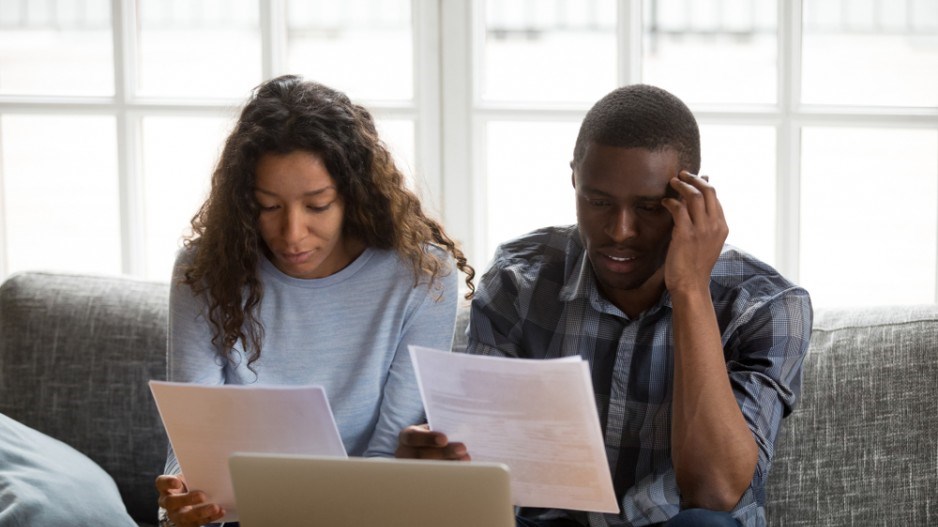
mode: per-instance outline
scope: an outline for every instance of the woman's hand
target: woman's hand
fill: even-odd
[[[224,515],[224,511],[219,505],[207,502],[207,495],[201,491],[189,491],[183,475],[161,475],[156,478],[156,487],[159,493],[158,505],[165,510],[170,521],[177,527],[198,527],[221,519]]]

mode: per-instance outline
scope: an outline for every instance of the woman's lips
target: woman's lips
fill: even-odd
[[[281,258],[286,261],[293,264],[300,264],[305,262],[309,257],[313,251],[305,251],[303,252],[281,253]]]

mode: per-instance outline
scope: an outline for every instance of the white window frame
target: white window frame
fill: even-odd
[[[237,99],[192,99],[141,97],[135,94],[137,43],[135,2],[131,0],[110,0],[113,46],[114,96],[91,97],[27,96],[0,96],[0,114],[101,115],[114,117],[116,127],[121,256],[122,274],[141,277],[146,274],[142,149],[142,120],[144,116],[165,115],[183,117],[207,116],[229,119],[233,107],[239,107],[245,101]],[[357,101],[368,107],[377,119],[406,119],[414,121],[417,184],[425,199],[425,207],[441,216],[443,191],[441,175],[440,110],[439,16],[440,2],[436,0],[414,0],[412,6],[414,97],[411,103],[390,103],[383,101]],[[286,0],[258,0],[261,41],[262,78],[267,79],[285,73],[286,29]],[[0,211],[0,280],[9,274],[6,216]],[[3,173],[0,169],[0,204],[5,199]]]
[[[442,55],[444,66],[442,73],[443,104],[444,202],[447,226],[462,240],[472,240],[466,246],[472,262],[478,266],[486,264],[480,260],[488,245],[485,217],[485,132],[487,121],[507,119],[566,121],[580,122],[589,105],[576,107],[502,105],[482,102],[478,76],[484,25],[483,0],[470,2],[442,2],[442,26],[444,33]],[[701,124],[749,125],[770,126],[776,130],[776,266],[782,274],[797,282],[800,274],[801,130],[804,126],[913,128],[938,130],[938,108],[837,107],[801,104],[801,65],[802,1],[777,0],[777,33],[779,54],[777,63],[778,103],[769,105],[690,105]],[[617,0],[618,85],[641,82],[643,38],[642,0]],[[938,269],[936,265],[936,290],[933,296],[938,300]],[[937,238],[931,250],[938,252]]]
[[[579,122],[589,105],[510,105],[482,102],[478,67],[483,43],[483,0],[412,0],[414,95],[412,103],[363,102],[378,119],[409,119],[415,123],[415,170],[426,207],[440,216],[453,237],[462,243],[471,263],[479,269],[487,264],[482,259],[487,247],[485,188],[486,123],[504,119]],[[829,107],[800,104],[802,1],[778,0],[778,103],[773,105],[715,106],[691,105],[701,124],[758,125],[774,127],[777,133],[776,265],[782,273],[797,281],[800,273],[801,128],[808,126],[910,128],[938,130],[938,108]],[[114,51],[114,96],[106,97],[0,96],[0,114],[57,114],[114,116],[116,124],[121,226],[121,269],[124,274],[144,276],[145,270],[140,120],[145,116],[159,115],[228,117],[241,100],[193,100],[142,98],[134,94],[136,44],[134,0],[110,0]],[[642,81],[642,0],[617,0],[618,83],[623,85]],[[286,0],[259,0],[263,79],[283,73],[286,38]],[[8,222],[0,212],[0,279],[8,274],[7,234]],[[4,175],[0,170],[0,203],[4,198]],[[922,250],[938,251],[938,238],[933,247]],[[938,300],[938,265],[935,295]]]

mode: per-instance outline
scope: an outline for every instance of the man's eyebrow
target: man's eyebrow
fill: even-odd
[[[321,194],[331,189],[334,190],[337,188],[333,184],[322,188],[309,191],[303,193],[303,197],[309,197]],[[271,191],[266,190],[260,187],[255,186],[254,191],[264,194],[277,197],[278,195]]]
[[[651,202],[656,202],[660,201],[666,197],[672,197],[667,191],[663,193],[652,195],[634,196],[632,201]],[[595,195],[603,197],[614,198],[612,194],[596,188],[588,186],[583,186],[579,189],[586,194]]]

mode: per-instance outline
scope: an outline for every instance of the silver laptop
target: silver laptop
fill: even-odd
[[[390,527],[514,527],[515,523],[510,494],[509,474],[506,466],[496,463],[319,457],[313,456],[237,453],[230,458],[229,464],[239,520],[242,527],[307,527],[311,526],[350,527],[380,526]]]

